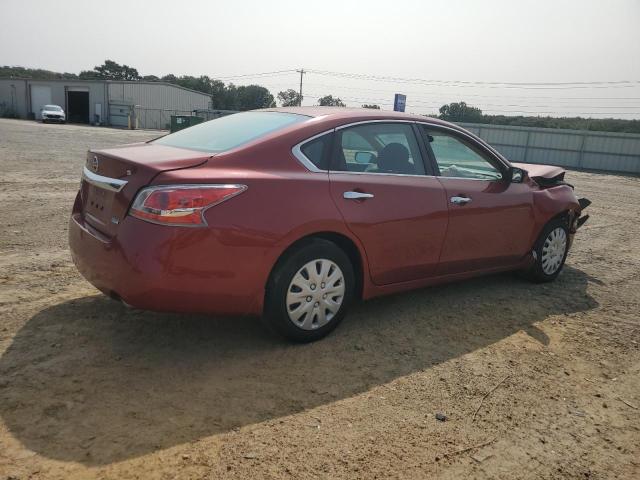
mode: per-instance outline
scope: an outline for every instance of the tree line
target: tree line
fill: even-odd
[[[102,65],[95,66],[92,70],[84,70],[78,74],[66,72],[62,73],[42,69],[8,66],[0,66],[0,78],[29,78],[39,80],[64,79],[145,81],[152,82],[166,82],[204,93],[210,96],[213,109],[244,111],[254,109],[276,107],[276,100],[267,88],[259,85],[243,85],[239,86],[212,78],[206,75],[196,76],[168,74],[160,77],[153,75],[141,75],[136,68],[107,59]],[[462,102],[455,102],[440,107],[437,117],[447,121],[535,127],[603,131],[630,133],[640,133],[640,120],[630,120],[609,118],[599,119],[578,117],[522,116],[488,115],[483,113],[481,109]],[[295,89],[288,89],[277,93],[277,99],[281,106],[296,106],[301,104],[303,99]],[[346,107],[345,103],[338,97],[327,95],[317,99],[317,105],[323,106]],[[364,104],[361,108],[380,109],[380,105]]]
[[[464,102],[456,102],[440,106],[438,118],[452,122],[461,122],[515,126],[581,130],[602,131],[625,133],[640,133],[640,120],[632,120],[609,118],[602,119],[577,117],[525,116],[488,115],[483,113],[481,109],[469,105]]]

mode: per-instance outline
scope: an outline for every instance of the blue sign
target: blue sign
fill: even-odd
[[[406,102],[406,95],[402,94],[395,94],[394,103],[394,111],[403,112],[405,112]]]

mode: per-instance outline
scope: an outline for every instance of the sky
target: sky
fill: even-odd
[[[640,0],[393,0],[339,1],[239,0],[229,1],[125,0],[0,0],[0,64],[73,72],[91,69],[108,58],[137,68],[141,74],[206,75],[239,85],[255,83],[268,87],[275,97],[280,90],[299,87],[300,75],[294,70],[304,68],[303,91],[306,105],[316,104],[318,97],[330,94],[341,98],[351,107],[371,102],[392,110],[394,92],[407,94],[407,112],[433,114],[441,104],[462,100],[489,113],[632,118],[640,118]],[[270,75],[255,75],[267,72],[282,72]]]

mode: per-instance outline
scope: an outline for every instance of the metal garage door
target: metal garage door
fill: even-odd
[[[52,103],[51,87],[47,86],[31,85],[31,107],[32,111],[35,115],[35,118],[39,120],[42,119],[40,109],[45,105]]]

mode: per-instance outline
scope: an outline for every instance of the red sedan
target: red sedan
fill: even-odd
[[[338,325],[352,301],[500,271],[519,270],[537,282],[552,281],[561,271],[575,231],[588,218],[580,214],[590,201],[576,198],[572,187],[564,182],[564,171],[558,167],[510,163],[492,147],[460,127],[432,118],[372,110],[318,107],[275,109],[239,113],[211,121],[148,142],[89,152],[70,221],[69,240],[74,263],[85,278],[104,293],[137,308],[162,311],[262,315],[277,331],[296,341],[321,339]]]

